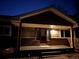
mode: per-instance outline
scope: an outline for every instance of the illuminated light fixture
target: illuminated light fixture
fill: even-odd
[[[49,26],[52,28],[56,28],[58,26],[52,25]]]

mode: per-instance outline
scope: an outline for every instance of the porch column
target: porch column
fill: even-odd
[[[74,43],[73,40],[72,32],[72,28],[70,28],[70,47],[73,48],[74,48],[74,44],[72,43]]]

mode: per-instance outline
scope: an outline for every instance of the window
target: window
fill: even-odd
[[[11,26],[9,25],[0,25],[0,36],[11,36]]]
[[[59,30],[50,30],[51,39],[52,38],[60,38],[61,36],[61,31]]]
[[[70,31],[69,30],[65,30],[65,37],[70,37]]]
[[[35,38],[35,35],[36,33],[34,28],[29,28],[23,27],[21,31],[21,37],[24,38]]]

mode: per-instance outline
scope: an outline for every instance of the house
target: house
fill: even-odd
[[[72,19],[64,14],[62,13],[58,10],[55,8],[49,7],[47,8],[41,9],[39,10],[24,14],[20,15],[17,16],[18,21],[11,21],[13,25],[14,24],[15,26],[19,26],[20,30],[19,31],[19,39],[20,43],[18,44],[20,47],[20,51],[35,50],[45,50],[49,49],[47,50],[59,49],[63,49],[64,48],[62,47],[59,47],[59,45],[65,45],[68,47],[64,47],[65,48],[71,49],[75,48],[75,41],[76,43],[75,39],[75,35],[74,36],[73,33],[73,28],[77,27],[78,26],[77,22]],[[56,48],[52,46],[56,46],[55,45],[58,45],[58,49],[57,47]],[[75,34],[75,31],[74,33]]]
[[[75,36],[76,38],[75,33],[73,29],[74,28],[78,27],[78,26],[77,22],[72,19],[61,12],[55,8],[51,7],[46,7],[48,8],[39,9],[41,10],[36,10],[32,12],[23,14],[22,15],[18,15],[10,19],[10,22],[13,29],[13,33],[12,31],[13,35],[12,38],[15,39],[15,37],[17,41],[17,45],[16,47],[19,51],[23,52],[27,51],[28,53],[25,55],[31,54],[29,55],[33,55],[33,52],[35,53],[36,51],[36,54],[39,54],[39,52],[47,53],[53,51],[57,51],[54,53],[59,53],[60,50],[64,52],[64,51],[68,52],[66,51],[70,51],[70,50],[75,48],[75,42],[76,44],[75,38]],[[32,52],[28,52],[28,51],[32,51]],[[73,34],[74,32],[74,36]],[[18,35],[15,35],[16,34]]]

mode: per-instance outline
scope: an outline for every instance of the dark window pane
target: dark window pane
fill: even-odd
[[[11,30],[10,26],[0,26],[0,36],[7,36],[11,35],[10,32]]]
[[[61,30],[61,37],[64,37],[64,32],[65,31]]]
[[[66,30],[65,31],[65,37],[70,37],[70,31]]]

